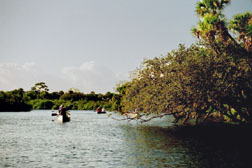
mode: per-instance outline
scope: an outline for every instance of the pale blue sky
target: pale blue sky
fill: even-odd
[[[113,89],[120,80],[125,80],[129,76],[129,72],[134,70],[140,65],[144,58],[153,58],[177,48],[179,43],[183,43],[188,46],[196,40],[190,33],[191,28],[197,23],[198,19],[194,11],[197,0],[0,0],[0,90],[9,90],[17,88],[23,88],[28,91],[36,82],[44,81],[49,87],[50,91],[62,90],[66,91],[70,88],[77,88],[86,93],[93,91],[98,92],[114,91]],[[232,0],[232,4],[226,7],[225,12],[230,19],[236,13],[247,11],[252,11],[252,5],[251,0]]]

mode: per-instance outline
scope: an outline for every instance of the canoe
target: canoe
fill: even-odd
[[[69,122],[71,119],[70,115],[67,113],[68,114],[64,116],[62,115],[58,115],[58,122],[60,123]]]
[[[105,112],[97,112],[97,114],[105,114],[107,112],[103,111]]]

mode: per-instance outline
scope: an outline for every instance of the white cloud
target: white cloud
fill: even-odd
[[[55,89],[57,85],[58,80],[54,76],[54,74],[47,73],[46,71],[41,68],[36,64],[32,62],[28,63],[21,64],[15,63],[0,63],[0,90],[6,90],[4,91],[22,88],[25,90],[30,90],[35,84],[36,83],[41,82],[45,82],[48,86],[50,90],[51,86]]]
[[[62,69],[62,73],[63,73],[65,78],[71,79],[71,83],[74,87],[79,89],[85,92],[85,93],[89,93],[91,91],[99,92],[104,93],[108,91],[114,91],[113,88],[115,88],[117,83],[121,80],[125,80],[125,75],[120,75],[113,72],[113,71],[106,67],[98,64],[93,61],[89,61],[91,62],[86,62],[82,64],[78,67],[66,67]]]
[[[105,93],[108,91],[113,91],[119,81],[127,79],[128,75],[121,73],[115,73],[110,69],[93,61],[89,62],[85,62],[78,66],[71,66],[62,68],[59,72],[47,72],[36,64],[34,63],[26,63],[22,64],[12,63],[0,63],[0,90],[11,90],[19,88],[23,88],[25,90],[29,90],[35,83],[40,82],[45,82],[49,88],[50,91],[59,91],[61,90],[66,91],[71,88],[77,88],[81,91],[85,93],[89,93],[94,90],[97,93]]]
[[[34,83],[37,72],[37,70],[34,63],[28,63],[21,65],[14,63],[1,63],[0,66],[0,90],[10,90],[20,88],[26,88],[27,90],[27,84],[32,81],[33,81]],[[32,87],[31,85],[28,87]]]

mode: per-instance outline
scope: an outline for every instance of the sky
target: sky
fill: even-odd
[[[48,87],[50,92],[63,90],[67,91],[71,88],[76,88],[85,93],[89,93],[92,91],[99,93],[114,92],[117,85],[122,81],[129,80],[130,73],[140,66],[144,59],[151,59],[157,56],[165,55],[172,50],[177,48],[180,43],[189,46],[197,40],[191,33],[192,27],[196,25],[198,21],[197,15],[195,13],[195,5],[198,0],[0,0],[0,90],[6,91],[21,88],[28,90],[38,82],[45,82]],[[224,12],[229,19],[236,14],[247,11],[252,11],[252,4],[251,0],[232,0],[232,4],[225,8]]]

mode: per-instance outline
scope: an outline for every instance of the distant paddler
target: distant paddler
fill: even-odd
[[[53,113],[50,115],[54,116],[58,116],[58,121],[61,123],[70,121],[71,119],[69,111],[67,111],[67,109],[62,106],[64,105],[60,105],[59,108],[58,113]]]
[[[69,112],[67,112],[66,108],[63,107],[63,105],[60,105],[59,108],[58,121],[61,123],[70,121],[70,116]]]
[[[97,110],[97,114],[102,114],[106,113],[105,109],[100,107],[98,107]]]

